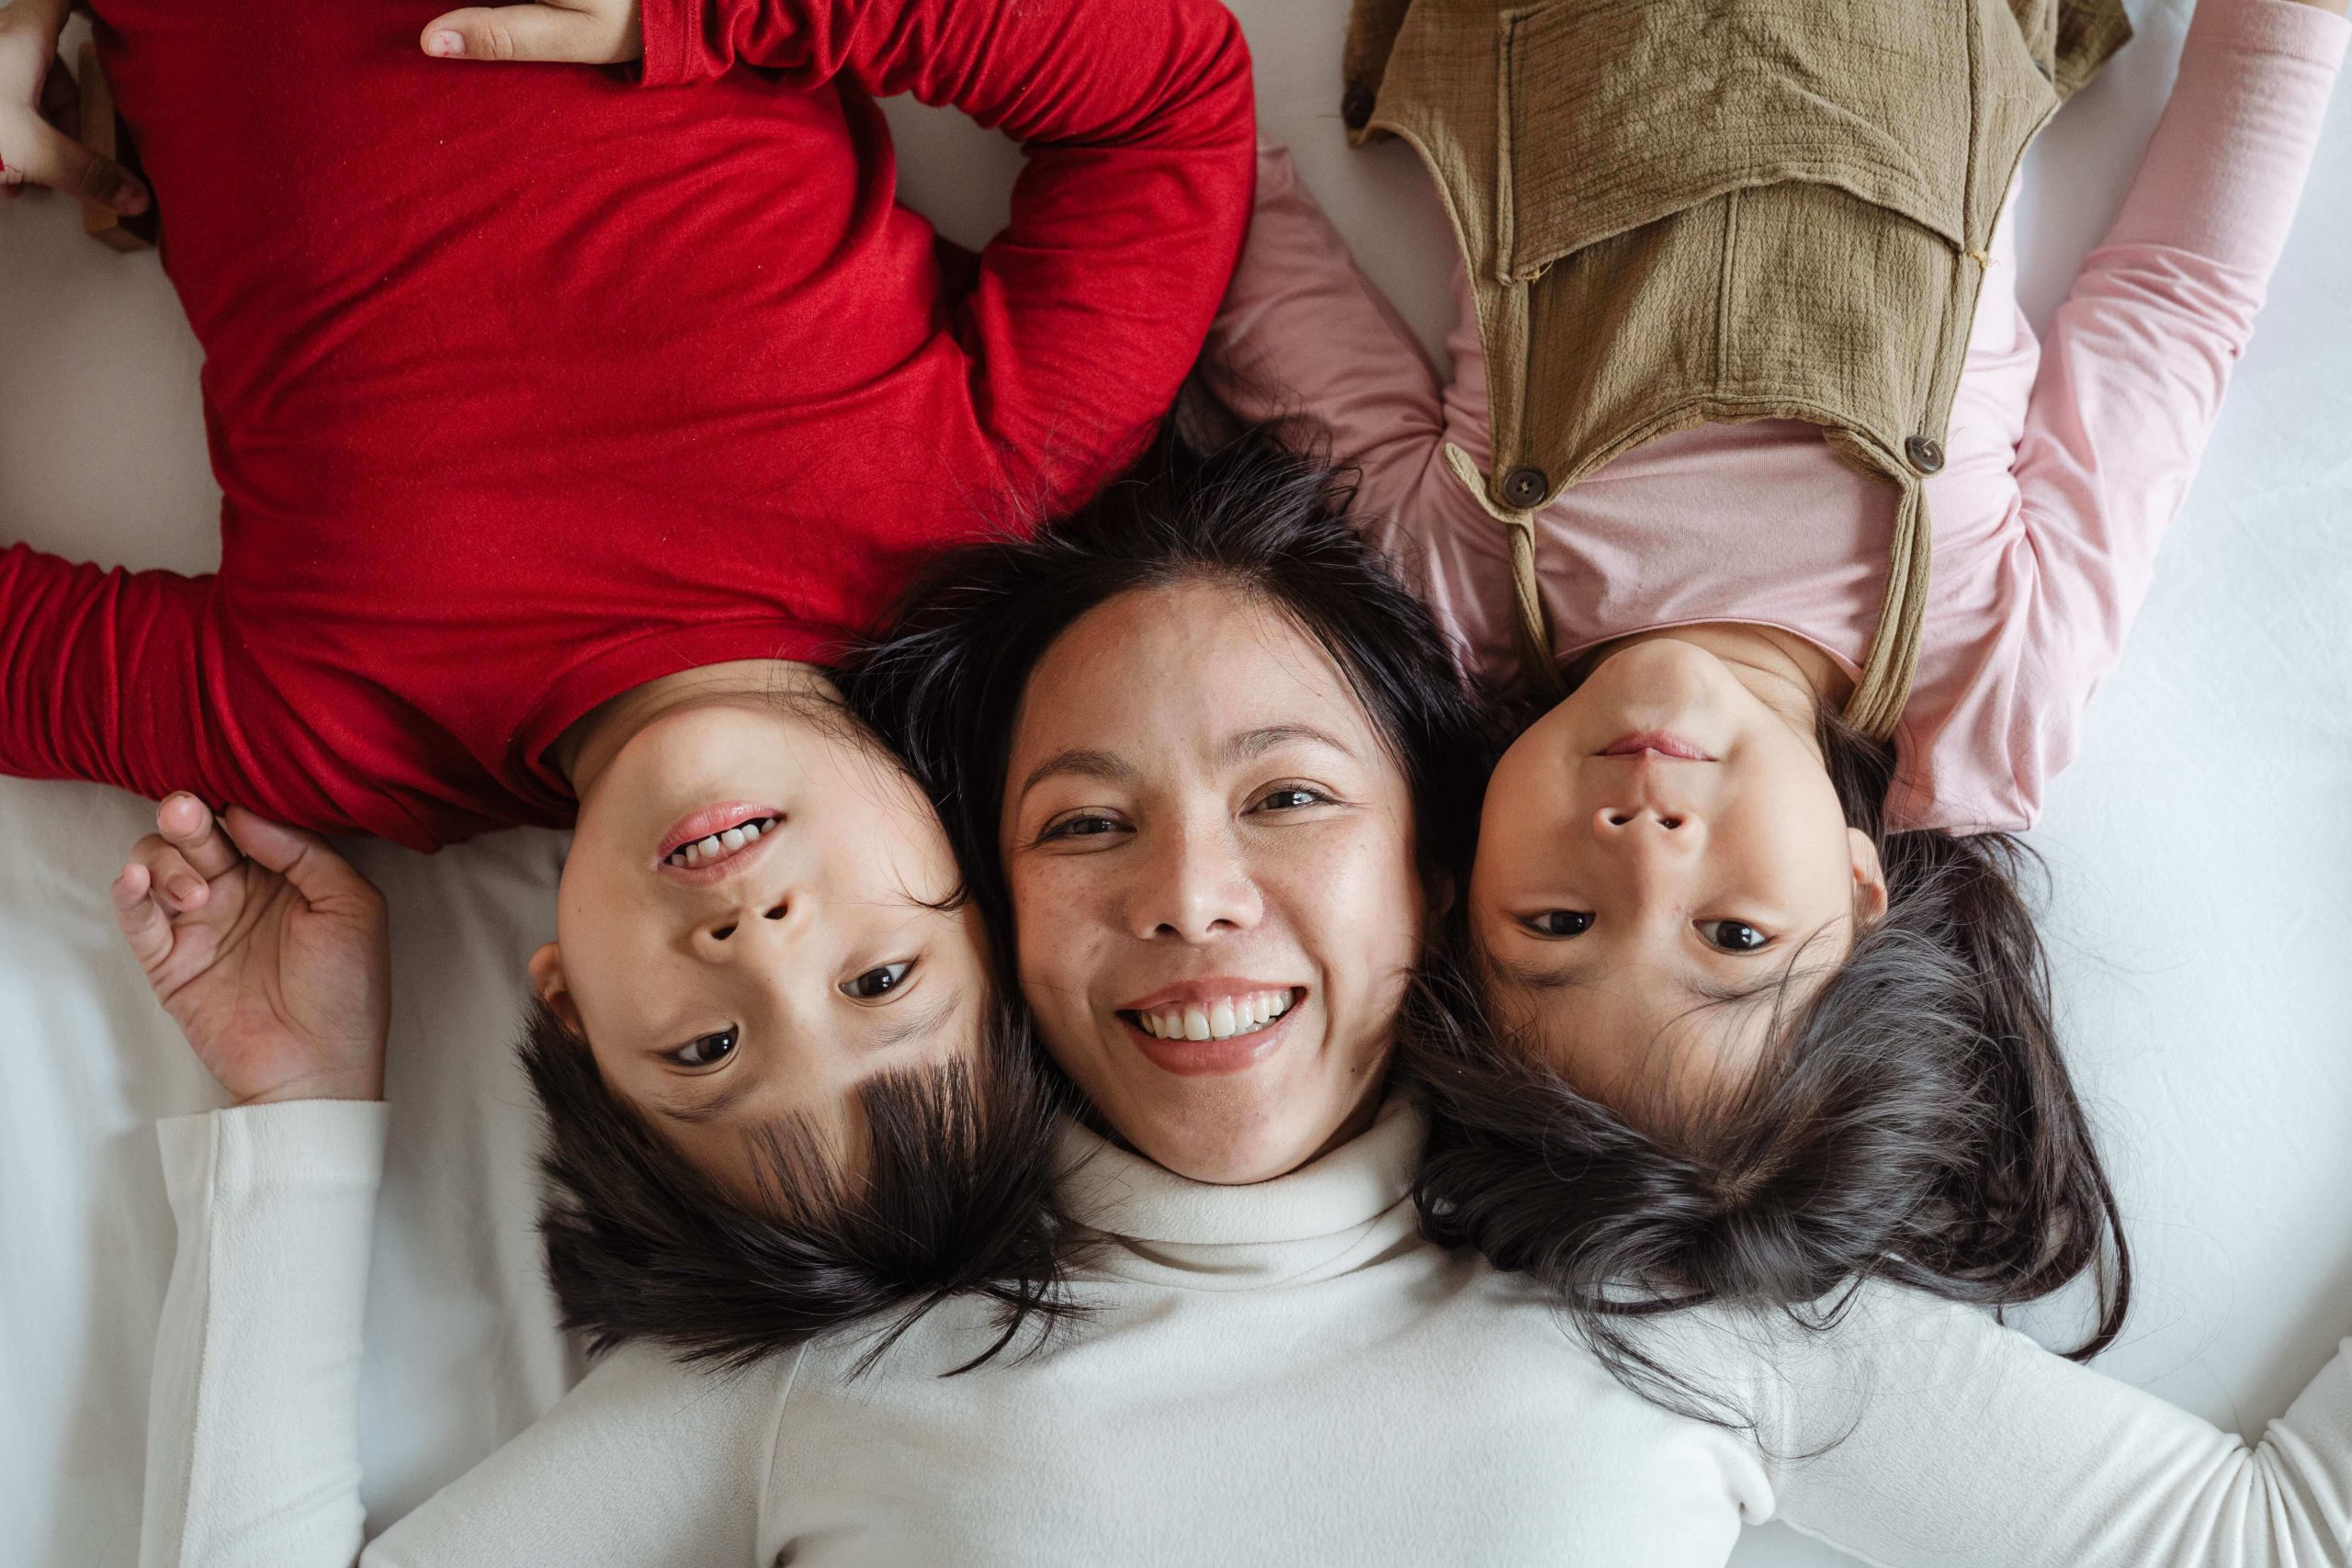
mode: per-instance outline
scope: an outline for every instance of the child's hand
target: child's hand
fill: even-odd
[[[160,1000],[216,1079],[243,1105],[296,1099],[379,1099],[389,1012],[389,959],[384,904],[378,890],[315,838],[231,807],[222,824],[194,796],[175,793],[157,808],[159,833],[142,840],[111,890],[120,929]]]
[[[639,0],[541,0],[537,3],[461,9],[447,13],[426,26],[421,38],[424,51],[434,56],[502,62],[513,61],[612,64],[635,60],[642,54],[642,33]]]
[[[14,198],[27,186],[50,186],[97,202],[129,217],[146,210],[149,195],[134,175],[75,141],[57,127],[78,124],[79,101],[72,77],[56,59],[56,46],[68,9],[63,0],[17,0],[0,12],[0,199]]]

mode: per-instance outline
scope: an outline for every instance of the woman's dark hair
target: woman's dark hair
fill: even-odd
[[[1040,1067],[1023,1017],[1000,1006],[976,1054],[927,1068],[875,1075],[856,1093],[859,1149],[841,1154],[813,1122],[787,1117],[761,1129],[753,1149],[761,1192],[749,1202],[704,1174],[606,1086],[590,1048],[542,1004],[533,1004],[519,1047],[546,1120],[541,1228],[548,1267],[566,1329],[585,1334],[594,1354],[637,1339],[662,1344],[680,1359],[737,1369],[831,1331],[864,1324],[876,1334],[859,1368],[870,1365],[922,1314],[955,1294],[979,1294],[998,1306],[998,1337],[957,1371],[989,1361],[1029,1329],[1039,1345],[1073,1309],[1061,1290],[1067,1226],[1053,1191],[1054,1145],[1062,1090]]]
[[[1335,660],[1406,776],[1414,804],[1417,850],[1431,888],[1455,888],[1465,872],[1494,743],[1432,617],[1350,523],[1345,477],[1287,452],[1264,430],[1241,430],[1205,453],[1170,434],[1138,468],[1077,513],[1027,539],[993,541],[948,553],[919,579],[895,631],[855,660],[849,691],[854,705],[908,763],[939,807],[980,908],[998,931],[1012,931],[998,840],[1015,716],[1031,672],[1054,641],[1084,614],[1123,592],[1204,580],[1220,581],[1280,607]]]
[[[2116,1339],[2130,1301],[2131,1260],[2112,1190],[2058,1045],[2047,958],[2022,886],[2040,860],[2011,835],[1885,830],[1884,807],[1895,754],[1826,711],[1819,725],[1824,754],[1848,820],[1877,845],[1889,892],[1888,910],[1811,998],[1777,1007],[1762,1062],[1743,1085],[1695,1114],[1634,1115],[1581,1094],[1495,1020],[1486,967],[1461,919],[1450,923],[1451,959],[1424,984],[1403,1070],[1429,1113],[1432,1134],[1415,1191],[1428,1233],[1442,1245],[1474,1247],[1499,1268],[1530,1275],[1555,1292],[1586,1338],[1628,1385],[1687,1413],[1723,1420],[1723,1406],[1647,1355],[1629,1318],[1711,1303],[1787,1311],[1801,1323],[1826,1327],[1863,1281],[1886,1280],[1952,1300],[1998,1306],[2038,1299],[2094,1270],[2099,1300],[2096,1327],[2070,1356],[2086,1360]]]

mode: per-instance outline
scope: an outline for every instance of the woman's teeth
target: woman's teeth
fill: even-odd
[[[664,863],[684,869],[693,869],[737,851],[757,840],[763,833],[774,828],[779,819],[770,817],[753,819],[684,845],[665,857]]]
[[[1287,1012],[1294,1004],[1294,992],[1284,989],[1219,1000],[1209,1006],[1174,1006],[1135,1014],[1143,1032],[1159,1038],[1204,1041],[1222,1040],[1264,1027]]]

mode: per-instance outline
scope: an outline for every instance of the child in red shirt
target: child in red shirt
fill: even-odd
[[[1193,361],[1237,254],[1250,207],[1254,123],[1241,34],[1216,0],[646,0],[642,84],[587,69],[437,63],[420,50],[413,6],[261,0],[230,13],[164,0],[99,0],[96,38],[163,218],[165,264],[205,351],[205,413],[223,500],[221,569],[211,577],[101,570],[17,547],[0,554],[0,772],[196,794],[312,831],[374,834],[422,850],[518,822],[574,826],[553,942],[532,964],[552,1021],[592,1044],[604,1084],[731,1200],[756,1207],[863,1141],[860,1096],[962,1057],[992,1021],[983,935],[956,903],[956,872],[930,808],[838,704],[818,666],[877,621],[910,567],[937,547],[1080,501],[1138,451]],[[974,255],[896,203],[892,148],[875,97],[902,92],[958,107],[1025,145],[1009,228]],[[17,0],[0,18],[0,82],[41,79],[64,0]],[[158,860],[152,896],[176,918],[198,914],[209,873]],[[23,164],[38,124],[27,94],[0,107],[0,162]],[[209,817],[174,802],[166,825],[200,842]]]

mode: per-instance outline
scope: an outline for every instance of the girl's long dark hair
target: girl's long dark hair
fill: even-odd
[[[2040,861],[2011,835],[1884,830],[1894,753],[1826,713],[1820,723],[1824,753],[1849,821],[1877,844],[1889,889],[1888,911],[1814,996],[1778,1017],[1761,1066],[1735,1095],[1695,1117],[1637,1117],[1583,1095],[1495,1023],[1465,924],[1416,1002],[1405,1067],[1432,1124],[1416,1193],[1429,1235],[1548,1286],[1596,1352],[1631,1386],[1687,1414],[1728,1420],[1724,1405],[1645,1353],[1635,1318],[1707,1303],[1777,1310],[1826,1327],[1861,1282],[1882,1280],[1957,1301],[2000,1306],[2044,1297],[2088,1271],[2097,1275],[2097,1324],[2070,1355],[2083,1360],[2109,1346],[2120,1330],[2131,1295],[2131,1259],[2115,1197],[2057,1042],[2047,956],[2024,889]]]

